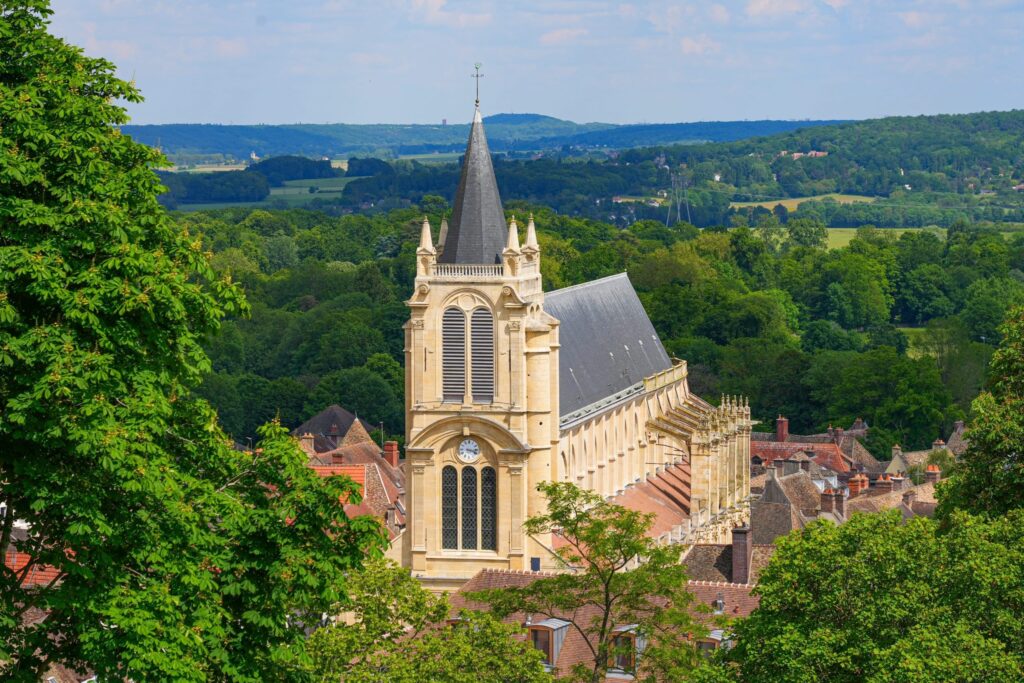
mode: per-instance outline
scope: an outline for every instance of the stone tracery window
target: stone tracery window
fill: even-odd
[[[479,550],[497,551],[497,475],[494,467],[486,466],[479,469],[473,466],[464,466],[460,470],[449,464],[441,470],[441,549],[446,550]]]
[[[493,467],[483,467],[481,475],[481,550],[496,550],[497,530],[497,490],[496,473]]]
[[[456,469],[451,466],[445,466],[442,471],[441,491],[442,495],[442,549],[458,549],[458,475]]]
[[[462,503],[462,549],[477,549],[477,529],[478,497],[476,468],[470,467],[464,467],[462,471],[462,489],[461,493]]]

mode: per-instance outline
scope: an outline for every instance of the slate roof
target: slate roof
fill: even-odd
[[[687,567],[689,578],[695,581],[703,581],[733,583],[732,559],[733,555],[733,544],[694,544],[681,561]],[[761,571],[768,563],[775,550],[775,545],[755,544],[753,548],[751,568],[751,584],[756,584]]]
[[[314,450],[319,453],[335,449],[342,444],[343,439],[357,418],[354,414],[334,403],[309,419],[291,432],[293,436],[300,437],[305,434],[309,433],[314,435]],[[360,418],[359,422],[365,430],[370,431],[376,428]]]
[[[479,108],[477,109],[472,124],[462,167],[460,182],[453,205],[453,210],[443,250],[437,260],[441,263],[480,264],[491,264],[500,263],[507,236],[507,228]]]
[[[559,360],[560,410],[564,423],[575,419],[573,414],[607,398],[626,392],[647,377],[670,368],[672,363],[626,274],[615,275],[545,294],[544,310],[560,321],[560,356]]]
[[[960,455],[968,448],[968,442],[965,435],[965,425],[963,421],[957,421],[951,434],[947,440],[946,448],[956,456]]]

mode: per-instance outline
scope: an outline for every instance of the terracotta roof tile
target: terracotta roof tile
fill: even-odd
[[[555,575],[549,573],[490,570],[485,569],[477,573],[450,598],[453,611],[464,609],[486,609],[486,605],[468,600],[465,594],[475,591],[498,588],[522,587],[542,578]],[[732,617],[747,616],[757,606],[759,599],[751,594],[752,586],[727,583],[700,581],[689,581],[687,586],[699,603],[711,606],[720,595],[725,604],[725,614]],[[582,634],[571,626],[567,629],[562,646],[555,663],[556,675],[567,675],[575,664],[592,660],[592,653]],[[597,607],[587,606],[576,612],[574,617],[583,623],[598,615]],[[502,620],[506,623],[524,625],[527,617],[523,614],[513,614]],[[610,676],[605,681],[620,681],[623,679]],[[702,612],[696,616],[703,618],[709,616]],[[541,621],[535,617],[534,623]]]
[[[654,519],[649,533],[651,537],[657,538],[686,522],[689,517],[690,491],[688,466],[677,464],[667,467],[656,475],[626,488],[624,492],[611,498],[611,502],[636,511],[654,514]]]

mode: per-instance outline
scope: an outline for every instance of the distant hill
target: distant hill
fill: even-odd
[[[160,125],[126,125],[123,131],[142,143],[159,147],[171,157],[206,156],[245,159],[253,152],[260,156],[300,155],[313,157],[380,156],[458,152],[463,149],[469,130],[468,124],[437,125],[415,124],[314,124],[258,125],[164,124]],[[693,141],[729,141],[787,131],[798,128],[836,123],[832,121],[751,121],[621,125],[602,123],[578,123],[538,114],[504,114],[485,117],[490,146],[495,152],[555,149],[566,145],[615,149]]]
[[[838,124],[848,122],[844,120],[793,121],[789,120],[758,120],[754,121],[722,121],[658,124],[642,124],[624,125],[597,131],[590,131],[576,134],[566,139],[554,141],[573,146],[604,147],[618,149],[687,142],[727,142],[782,133],[804,128]],[[542,140],[540,144],[546,144],[547,140]]]

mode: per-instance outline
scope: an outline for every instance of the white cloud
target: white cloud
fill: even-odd
[[[683,53],[687,55],[704,55],[716,53],[720,51],[721,45],[705,34],[702,34],[694,37],[685,37],[680,40],[680,47]]]
[[[823,3],[828,6],[832,9],[837,12],[849,3],[849,0],[822,0]]]
[[[217,38],[213,40],[213,50],[216,55],[227,58],[239,58],[248,55],[248,44],[244,38],[235,38],[231,39],[223,38]]]
[[[720,4],[713,4],[708,9],[708,13],[713,22],[723,24],[728,23],[730,19],[730,14],[727,8]]]
[[[572,43],[585,36],[590,32],[586,29],[582,28],[564,28],[548,32],[540,36],[539,41],[542,45],[554,46]]]
[[[927,12],[915,11],[898,12],[897,15],[908,28],[920,28],[933,23],[938,23],[940,17]]]
[[[750,17],[763,16],[777,16],[805,11],[807,7],[805,0],[749,0],[746,7],[746,12]]]
[[[412,6],[414,13],[428,23],[458,28],[477,27],[489,24],[494,17],[488,13],[471,13],[446,10],[447,0],[412,0]]]

